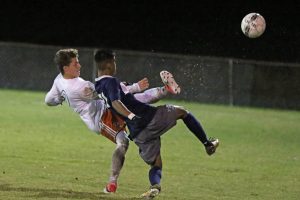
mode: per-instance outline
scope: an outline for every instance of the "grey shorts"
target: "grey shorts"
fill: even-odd
[[[139,148],[139,153],[143,160],[148,164],[153,164],[156,158],[160,153],[160,149],[161,145],[160,140],[160,136],[166,132],[171,128],[176,125],[177,119],[176,108],[172,105],[162,105],[164,106],[159,106],[157,107],[158,109],[152,120],[150,122],[145,129],[142,130],[133,140],[135,143]]]

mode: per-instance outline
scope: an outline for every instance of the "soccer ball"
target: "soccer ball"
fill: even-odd
[[[248,13],[243,19],[241,23],[241,27],[243,34],[250,38],[256,38],[260,36],[264,33],[266,27],[266,23],[265,20],[262,15],[261,15],[257,13]]]

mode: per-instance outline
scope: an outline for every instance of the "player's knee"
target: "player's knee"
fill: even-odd
[[[156,167],[160,167],[158,168],[162,169],[162,161],[160,153],[159,155],[158,155],[155,157],[143,158],[145,162],[149,165],[150,165],[151,168]]]
[[[126,152],[129,146],[129,140],[126,138],[122,138],[121,140],[117,140],[117,148],[121,149],[123,152]]]
[[[156,157],[149,156],[145,156],[144,154],[144,156],[140,154],[140,155],[146,164],[147,164],[152,167],[155,166],[156,161]]]
[[[188,113],[188,111],[182,107],[180,106],[176,106],[176,111],[177,117],[178,119],[182,119],[186,117]]]
[[[129,140],[126,134],[127,133],[123,131],[121,132],[120,132],[117,134],[116,141],[117,146],[119,146],[127,149],[129,145]]]

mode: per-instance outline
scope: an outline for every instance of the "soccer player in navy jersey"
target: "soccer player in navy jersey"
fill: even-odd
[[[129,138],[134,141],[139,148],[139,153],[142,158],[150,167],[149,174],[150,190],[141,195],[146,198],[152,198],[159,194],[161,190],[160,184],[162,173],[162,161],[160,153],[160,148],[161,144],[160,140],[160,136],[176,125],[177,119],[182,119],[188,128],[201,142],[204,146],[208,155],[212,155],[216,150],[219,144],[218,139],[208,139],[199,121],[189,112],[182,107],[174,105],[164,105],[156,107],[139,101],[131,94],[123,91],[120,85],[120,81],[114,77],[116,70],[115,53],[111,50],[98,50],[95,55],[95,61],[98,68],[98,78],[96,79],[95,88],[97,92],[105,101],[107,105],[113,112],[117,113],[124,118],[130,132]],[[161,77],[168,86],[167,88],[175,93],[181,90],[176,83],[171,73],[162,72]]]

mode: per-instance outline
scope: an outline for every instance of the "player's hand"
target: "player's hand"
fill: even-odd
[[[128,118],[129,118],[131,122],[130,123],[135,125],[133,126],[138,126],[139,123],[141,119],[141,117],[136,115],[132,113],[131,112],[128,116]]]
[[[65,100],[64,96],[59,96],[58,99],[58,103],[62,105],[62,104]]]
[[[85,87],[83,91],[83,97],[89,99],[95,99],[97,97],[97,93],[93,89],[89,87]]]
[[[133,121],[137,121],[141,119],[141,117],[136,115],[130,120]]]
[[[138,84],[141,91],[143,91],[148,88],[149,88],[149,82],[147,78],[143,78],[142,80],[138,81]]]
[[[139,127],[139,125],[141,121],[142,118],[139,116],[135,115],[131,120],[131,125],[132,123],[134,127]]]

